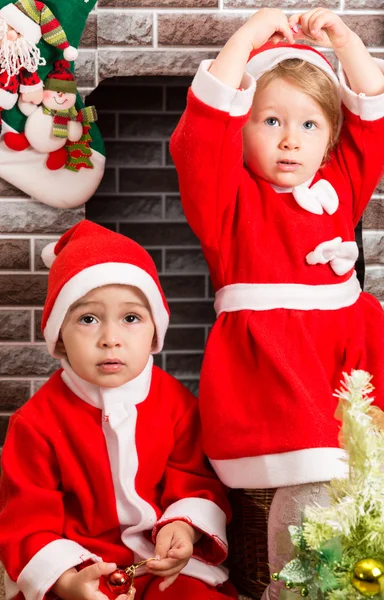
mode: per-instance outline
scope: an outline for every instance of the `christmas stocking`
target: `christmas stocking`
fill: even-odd
[[[75,207],[87,201],[98,187],[104,173],[105,159],[104,145],[99,130],[95,124],[96,112],[93,107],[85,107],[77,91],[73,73],[78,45],[89,13],[97,0],[16,0],[0,0],[0,61],[3,71],[0,75],[0,113],[3,119],[3,137],[0,143],[0,176],[37,200],[55,207],[66,208]]]

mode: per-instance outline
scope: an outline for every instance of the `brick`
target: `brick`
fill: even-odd
[[[170,246],[181,245],[198,245],[197,240],[187,224],[181,223],[166,223],[166,222],[154,224],[150,223],[141,224],[133,222],[129,224],[121,224],[120,232],[132,238],[140,244],[147,246],[160,246],[166,244]]]
[[[97,41],[99,46],[106,45],[145,46],[152,45],[153,31],[152,33],[153,17],[151,13],[136,13],[130,14],[117,11],[115,12],[100,13],[98,19]]]
[[[34,341],[44,341],[44,337],[41,328],[41,324],[43,311],[41,310],[35,310],[34,312],[35,322]]]
[[[37,346],[18,346],[6,345],[0,347],[0,376],[7,376],[9,377],[22,375],[26,377],[44,377],[48,376],[56,370],[60,366],[59,361],[54,359],[49,355],[45,345]]]
[[[379,230],[384,229],[384,198],[373,198],[370,202],[364,213],[363,218],[363,227],[366,229],[377,229]]]
[[[375,191],[377,193],[384,193],[384,176],[379,183]]]
[[[368,292],[372,294],[382,302],[384,301],[384,291],[383,287],[384,267],[369,267],[369,265],[366,269],[365,278],[365,284],[364,288],[366,292]]]
[[[158,43],[162,46],[222,46],[241,25],[246,21],[246,17],[241,17],[230,14],[188,14],[173,13],[169,14],[159,14],[158,19]]]
[[[117,137],[117,113],[108,113],[98,110],[98,119],[97,124],[104,139],[105,138],[113,138]],[[90,105],[89,101],[91,96],[86,97],[86,105]]]
[[[138,168],[134,169],[126,169],[120,168],[119,173],[119,191],[124,193],[149,192],[159,193],[160,192],[178,192],[178,178],[175,168],[142,169]]]
[[[8,182],[0,178],[0,197],[22,197],[27,196],[26,194]]]
[[[192,81],[191,77],[189,81],[185,86],[180,86],[170,87],[166,88],[166,110],[171,111],[184,111],[186,104],[188,89]]]
[[[0,300],[0,306],[24,306],[22,305],[36,306],[43,305],[45,300],[47,285],[47,277],[44,275],[0,275],[0,287],[1,291]]]
[[[162,110],[163,104],[163,91],[161,86],[157,85],[132,85],[132,81],[125,78],[123,73],[121,77],[108,78],[108,63],[105,64],[107,81],[102,81],[89,97],[89,103],[97,106],[98,111],[105,109],[109,111],[117,111],[121,110],[128,111],[137,110],[141,112],[150,111]],[[125,53],[118,53],[113,50],[113,55],[116,59],[119,55],[122,60]],[[99,50],[98,55],[105,53],[107,55],[107,51]],[[131,57],[131,52],[128,56]]]
[[[174,115],[166,114],[153,115],[139,115],[121,114],[119,117],[119,130],[118,134],[120,138],[127,137],[134,138],[138,137],[154,139],[158,139],[169,138],[173,132],[180,118],[180,114]]]
[[[202,252],[200,249],[181,249],[173,250],[167,249],[165,255],[165,265],[166,271],[175,272],[181,272],[208,273],[208,268]]]
[[[360,37],[366,46],[384,46],[384,15],[343,15],[343,20],[347,25],[351,29]]]
[[[382,9],[383,5],[382,0],[345,0],[345,10],[352,9]]]
[[[384,231],[379,232],[366,232],[363,239],[364,245],[364,252],[366,263],[369,264],[375,263],[378,264],[384,264]]]
[[[77,59],[75,65],[75,73],[78,87],[96,87],[96,51],[91,51],[80,51]]]
[[[170,145],[171,144],[167,143],[166,148],[166,157],[165,161],[167,166],[169,166],[174,165],[174,164],[170,151]]]
[[[199,328],[186,328],[180,327],[174,328],[170,327],[167,332],[165,340],[165,345],[164,349],[167,351],[172,350],[203,350],[205,343],[205,330],[203,327]]]
[[[62,233],[81,220],[84,216],[84,207],[68,209],[59,209],[36,202],[10,202],[2,201],[0,204],[0,233],[31,233],[35,234],[46,233]]]
[[[5,438],[8,426],[9,418],[8,416],[0,416],[0,445],[3,445],[4,443]]]
[[[166,371],[176,377],[188,377],[199,376],[200,372],[203,355],[202,353],[190,354],[176,354],[168,353],[166,356]]]
[[[103,193],[117,193],[117,181],[116,170],[113,168],[106,168],[101,182],[97,190],[96,194]]]
[[[39,270],[48,271],[41,257],[41,254],[43,250],[47,245],[55,242],[59,238],[53,239],[43,238],[41,239],[36,239],[34,242],[34,259],[35,271]]]
[[[97,39],[98,19],[98,15],[95,13],[91,13],[88,17],[87,21],[82,37],[80,41],[80,47],[90,47],[97,48]]]
[[[0,239],[0,269],[4,270],[8,269],[13,270],[26,270],[30,269],[30,259],[29,240],[5,239]]]
[[[179,195],[175,196],[166,196],[166,206],[165,210],[166,218],[168,219],[185,221],[186,220],[182,205],[181,200]]]
[[[12,412],[24,404],[30,398],[30,385],[29,381],[2,380],[0,383],[0,412]]]
[[[86,215],[88,219],[102,223],[106,220],[110,221],[115,220],[119,222],[137,220],[147,220],[160,219],[162,216],[162,200],[160,196],[131,196],[107,197],[97,197],[97,194],[93,199],[88,202],[86,206]]]
[[[150,7],[159,8],[205,8],[218,7],[218,0],[99,0],[98,5],[99,7],[118,8],[152,8]]]
[[[201,60],[215,57],[217,52],[212,52],[205,50],[198,51],[164,50],[150,52],[129,50],[124,52],[100,48],[98,53],[99,71],[100,80],[110,77],[119,76],[130,76],[175,75],[180,76],[191,75],[193,76],[196,72]]]
[[[26,310],[25,311],[15,310],[0,310],[0,342],[19,341],[30,341],[31,336],[30,327],[30,322],[31,316],[30,311]]]
[[[205,294],[205,276],[201,275],[194,276],[188,275],[189,276],[163,275],[160,279],[165,295],[168,299],[173,298],[204,298]]]
[[[129,165],[130,167],[137,166],[161,166],[163,157],[162,143],[158,142],[108,141],[106,145],[107,158],[109,166],[119,166],[123,167]]]
[[[302,0],[290,0],[282,5],[281,0],[269,0],[268,7],[273,8],[279,8],[284,11],[299,8],[305,7],[305,10],[309,10],[318,6],[317,0],[305,0],[305,4]],[[266,6],[265,1],[261,0],[224,0],[224,8],[233,9],[239,9],[243,8],[248,9],[258,9]],[[338,0],[325,0],[321,5],[326,8],[334,9],[339,7],[339,3]]]
[[[169,303],[171,314],[171,324],[198,324],[211,325],[215,320],[215,312],[214,312],[212,300],[202,300],[200,301],[191,302],[185,301],[172,301]]]

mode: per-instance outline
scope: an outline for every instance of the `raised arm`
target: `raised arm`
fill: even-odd
[[[250,52],[272,38],[277,41],[286,36],[291,40],[292,36],[287,19],[281,11],[276,9],[262,9],[247,21],[230,39],[214,61],[203,61],[194,79],[188,98],[187,107],[171,139],[171,153],[178,172],[181,196],[187,219],[204,246],[210,249],[218,247],[221,233],[226,224],[225,220],[231,218],[233,205],[236,200],[243,170],[242,129],[247,120],[252,104],[255,87],[254,79],[244,71]]]
[[[324,8],[317,8],[305,13],[292,15],[289,20],[290,26],[296,31],[294,39],[305,39],[333,49],[341,64],[340,77],[340,90],[344,116],[344,123],[341,131],[340,140],[335,149],[329,168],[333,169],[349,183],[353,201],[352,211],[354,223],[358,222],[383,173],[384,167],[384,155],[381,148],[384,134],[384,61],[371,57],[360,38],[348,28],[339,16]]]

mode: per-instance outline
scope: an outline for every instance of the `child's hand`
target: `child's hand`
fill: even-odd
[[[331,47],[335,49],[341,49],[347,45],[353,35],[353,33],[338,15],[327,9],[323,8],[318,8],[299,14],[295,14],[290,17],[288,21],[289,25],[294,31],[294,36],[295,40],[302,39],[316,43],[324,47]],[[297,27],[300,25],[301,29]]]
[[[166,525],[159,530],[156,540],[155,556],[160,558],[158,561],[152,561],[147,564],[147,568],[150,573],[166,578],[159,586],[159,590],[163,591],[175,581],[181,570],[185,567],[193,553],[193,543],[199,539],[200,535],[192,526],[182,521],[176,521]]]
[[[53,592],[63,600],[108,600],[107,596],[99,591],[99,583],[100,577],[110,575],[116,568],[116,564],[110,563],[98,562],[79,571],[74,568],[68,570],[63,573],[56,582],[52,589]],[[127,595],[123,594],[117,597],[116,600],[134,600],[135,592]]]
[[[270,40],[275,43],[282,41],[285,37],[289,43],[294,43],[294,37],[286,16],[280,9],[270,8],[262,8],[253,15],[238,31],[235,35],[245,35],[249,40],[253,49],[257,49]]]

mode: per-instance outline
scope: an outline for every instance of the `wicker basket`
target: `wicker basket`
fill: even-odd
[[[270,581],[270,577],[268,565],[268,556],[267,535],[269,510],[276,490],[272,489],[257,490],[247,489],[238,489],[230,491],[229,498],[232,506],[233,514],[228,533],[229,539],[229,550],[228,565],[230,569],[230,577],[238,590],[257,600],[259,600]]]

